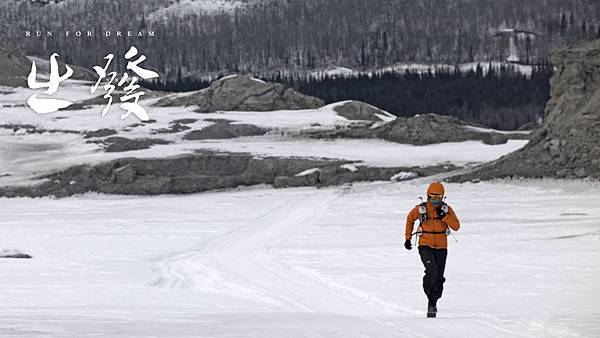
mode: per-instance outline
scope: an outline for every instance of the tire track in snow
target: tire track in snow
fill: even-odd
[[[232,278],[227,276],[217,267],[211,266],[208,262],[208,252],[212,246],[236,234],[249,226],[246,222],[243,225],[227,231],[203,246],[199,249],[195,250],[185,250],[172,254],[153,263],[153,269],[161,275],[149,285],[161,288],[170,289],[194,289],[208,292],[229,294],[239,297],[248,299],[259,300],[268,303],[273,303],[282,306],[281,302],[275,302],[266,290],[262,290],[251,287]],[[259,220],[285,204],[282,203],[270,209],[262,215],[257,218]]]
[[[160,271],[162,275],[153,285],[166,288],[191,288],[257,299],[277,305],[283,311],[339,314],[357,317],[382,326],[382,331],[409,333],[390,322],[376,319],[380,305],[370,304],[359,298],[317,281],[305,274],[298,274],[296,269],[275,262],[269,253],[269,247],[273,244],[302,227],[316,221],[316,218],[327,210],[332,202],[348,192],[350,188],[346,186],[338,189],[326,189],[303,191],[292,194],[279,205],[244,225],[230,231],[214,240],[200,250],[180,252],[164,259],[155,264],[155,269]]]
[[[208,260],[212,268],[221,270],[227,275],[241,283],[261,289],[285,303],[286,311],[301,311],[335,313],[364,314],[364,310],[355,303],[330,290],[324,290],[309,280],[303,280],[283,270],[281,266],[273,262],[268,252],[269,246],[298,228],[310,223],[319,215],[325,212],[331,202],[340,197],[340,192],[332,189],[323,189],[294,195],[281,206],[255,221],[247,227],[242,229],[211,244],[208,249]]]
[[[349,185],[334,190],[329,188],[296,195],[282,206],[261,218],[256,220],[255,224],[243,229],[212,244],[208,250],[208,260],[214,269],[219,269],[231,277],[252,287],[263,290],[285,304],[287,311],[306,311],[316,313],[326,313],[346,315],[359,318],[380,325],[382,332],[393,334],[401,333],[415,335],[406,328],[401,328],[396,324],[376,318],[380,311],[380,304],[370,304],[356,297],[343,293],[327,284],[319,283],[308,275],[298,274],[296,269],[275,262],[269,252],[269,246],[275,244],[301,227],[308,225],[316,221],[318,216],[326,212],[332,202],[349,192]]]

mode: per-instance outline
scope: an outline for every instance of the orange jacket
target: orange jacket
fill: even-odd
[[[426,205],[427,220],[421,224],[421,229],[419,230],[430,232],[446,232],[446,225],[450,227],[453,231],[458,231],[460,227],[459,221],[453,209],[449,205],[447,215],[442,219],[435,218],[437,215],[437,209],[427,200]],[[445,233],[435,234],[429,233],[419,234],[421,236],[418,245],[428,246],[434,248],[447,248],[447,236]],[[414,224],[419,218],[419,205],[411,210],[407,217],[405,236],[406,240],[411,240],[411,235],[413,232]]]

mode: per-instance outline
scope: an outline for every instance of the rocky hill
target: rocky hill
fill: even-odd
[[[340,127],[334,130],[327,130],[305,131],[303,136],[318,138],[354,138],[358,139],[367,138],[381,139],[396,143],[409,144],[420,146],[448,142],[461,142],[469,140],[477,140],[490,145],[504,144],[510,139],[528,139],[530,136],[529,132],[507,132],[473,126],[464,121],[454,117],[431,114],[422,114],[407,118],[400,117],[396,118],[377,108],[358,101],[350,101],[346,104],[334,108],[340,115],[350,117],[354,120],[362,120],[364,123],[355,123]]]
[[[26,86],[26,78],[29,72],[31,65],[29,60],[21,53],[15,50],[11,50],[0,48],[0,86],[9,86],[13,87],[20,86]]]
[[[266,82],[259,79],[241,75],[233,75],[215,81],[207,88],[196,92],[180,95],[174,95],[158,101],[157,106],[163,107],[168,106],[187,106],[198,105],[198,112],[205,113],[219,111],[268,111],[286,109],[308,109],[322,107],[325,103],[317,98],[301,94],[290,88],[285,88],[282,84]]]
[[[484,165],[469,173],[453,178],[455,180],[489,179],[504,177],[539,177],[580,178],[587,177],[600,178],[600,39],[590,42],[559,50],[553,54],[552,61],[557,69],[551,80],[551,99],[548,101],[542,126],[536,131],[531,140],[525,147],[494,162]]]
[[[45,59],[37,57],[27,57],[20,50],[13,48],[0,48],[0,86],[19,87],[27,87],[27,78],[31,70],[32,62],[36,63],[38,73],[49,74],[50,70],[50,63],[49,58]],[[69,65],[73,71],[73,75],[69,78],[75,80],[95,81],[98,77],[94,72],[83,67],[74,65]],[[59,58],[58,62],[60,73],[63,74],[66,70],[66,65]]]

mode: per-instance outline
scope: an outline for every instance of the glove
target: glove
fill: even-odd
[[[437,218],[441,219],[445,217],[447,214],[441,207],[439,208],[437,208]]]
[[[406,240],[404,244],[404,245],[407,250],[411,250],[412,249],[412,245],[410,240]]]

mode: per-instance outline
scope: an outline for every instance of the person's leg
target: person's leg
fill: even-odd
[[[435,299],[435,285],[438,279],[439,279],[438,274],[439,269],[436,264],[436,260],[434,256],[434,251],[431,247],[425,246],[420,246],[418,247],[421,260],[425,268],[425,274],[423,278],[423,288],[425,293],[430,300]]]
[[[446,280],[444,276],[446,262],[447,256],[447,249],[432,249],[432,256],[435,261],[435,265],[437,269],[436,274],[436,279],[433,284],[432,296],[436,300],[442,297],[443,289],[443,285]]]

